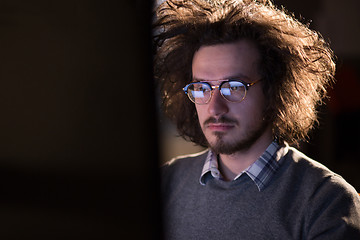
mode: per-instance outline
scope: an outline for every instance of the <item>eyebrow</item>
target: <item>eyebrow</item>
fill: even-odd
[[[220,81],[232,79],[248,80],[252,80],[247,76],[242,74],[237,74],[235,75],[234,75],[227,77],[219,79],[209,80],[193,77],[193,81],[196,82],[203,82]]]

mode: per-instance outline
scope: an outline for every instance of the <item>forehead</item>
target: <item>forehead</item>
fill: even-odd
[[[206,46],[202,46],[194,55],[192,65],[192,69],[193,77],[197,79],[207,80],[211,81],[212,80],[225,79],[237,77],[243,78],[245,80],[255,79],[259,77],[258,65],[260,58],[260,54],[255,44],[248,40],[241,40],[233,43],[221,44]]]

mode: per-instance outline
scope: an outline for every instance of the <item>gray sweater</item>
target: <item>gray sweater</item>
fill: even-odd
[[[165,239],[182,239],[186,240],[195,239],[247,239],[251,240],[272,239],[321,239],[328,240],[343,239],[347,240],[360,239],[360,199],[355,189],[340,176],[332,172],[324,166],[312,160],[293,148],[289,148],[282,162],[281,166],[264,189],[260,191],[252,180],[245,173],[235,181],[227,182],[210,178],[205,186],[200,184],[199,180],[207,152],[195,156],[179,158],[164,166],[162,170],[162,187]]]

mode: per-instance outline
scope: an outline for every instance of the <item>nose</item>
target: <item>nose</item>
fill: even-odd
[[[220,89],[214,89],[213,92],[212,98],[210,100],[208,104],[208,111],[211,116],[218,117],[222,116],[224,114],[228,113],[229,110],[226,99],[224,99],[219,90]]]

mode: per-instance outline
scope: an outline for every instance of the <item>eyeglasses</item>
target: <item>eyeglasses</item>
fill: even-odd
[[[246,96],[249,87],[260,81],[261,79],[251,83],[247,83],[241,80],[231,79],[222,82],[219,86],[213,86],[206,82],[194,82],[186,85],[183,89],[185,93],[193,103],[201,105],[207,104],[210,101],[213,94],[213,90],[216,88],[219,88],[221,94],[227,101],[232,102],[241,102]]]

